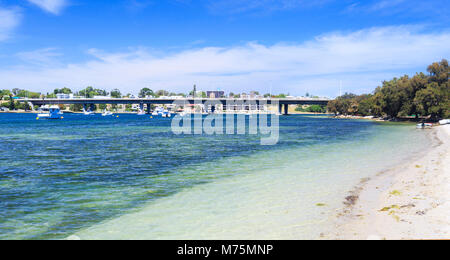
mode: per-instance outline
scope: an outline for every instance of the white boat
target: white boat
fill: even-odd
[[[59,107],[57,106],[53,106],[49,108],[47,113],[40,113],[37,115],[37,119],[61,119],[62,112],[61,112]]]
[[[110,111],[105,110],[102,114],[102,116],[113,116],[113,113]]]
[[[95,113],[89,109],[87,110],[86,111],[83,107],[83,114],[88,116],[93,115],[95,115]]]
[[[422,124],[417,124],[417,129],[421,129],[430,128],[434,125],[430,123],[420,123]]]
[[[442,125],[450,124],[450,119],[443,119],[445,120],[441,120],[440,119],[439,124]]]
[[[164,118],[168,118],[172,117],[172,115],[168,110],[163,108],[164,107],[158,107],[153,111],[152,116],[160,116]]]
[[[164,108],[160,107],[159,107],[155,108],[155,109],[152,114],[154,116],[162,116],[164,111]]]

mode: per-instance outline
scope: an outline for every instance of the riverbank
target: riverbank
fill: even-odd
[[[423,122],[438,123],[437,120],[433,121],[428,117],[419,117],[421,118],[409,117],[389,118],[378,117],[370,116],[364,116],[344,115],[338,115],[336,116],[331,116],[331,118],[340,119],[345,119],[366,120],[370,120],[380,122],[409,122],[414,123]]]
[[[435,127],[428,133],[433,146],[428,150],[413,158],[406,163],[381,173],[370,179],[363,180],[345,199],[345,207],[337,215],[335,230],[324,238],[331,239],[450,239],[450,171],[448,167],[450,163],[450,125]]]

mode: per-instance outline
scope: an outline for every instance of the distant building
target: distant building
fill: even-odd
[[[210,98],[223,98],[225,95],[224,91],[207,91],[207,97]]]
[[[59,93],[60,94],[56,94],[57,99],[73,99],[74,97],[74,95],[73,94],[69,94]]]
[[[260,98],[261,96],[260,97],[259,92],[255,91],[251,91],[249,96],[250,96],[251,99]]]

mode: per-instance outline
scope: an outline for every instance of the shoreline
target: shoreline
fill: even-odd
[[[430,148],[412,156],[407,162],[403,162],[388,170],[381,172],[369,179],[363,179],[359,185],[349,193],[344,202],[344,208],[339,210],[335,218],[333,230],[322,238],[327,239],[363,240],[367,239],[380,240],[414,239],[450,239],[450,175],[450,170],[444,167],[450,163],[450,124],[433,128],[428,134],[431,142]]]

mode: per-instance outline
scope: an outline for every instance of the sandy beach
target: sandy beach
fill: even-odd
[[[362,180],[360,185],[350,192],[344,201],[345,207],[338,212],[334,231],[323,238],[330,239],[370,239],[374,240],[421,239],[450,239],[450,171],[448,167],[450,163],[450,125],[434,127],[428,133],[433,146],[428,150],[415,156],[407,162],[385,171],[370,179]]]

